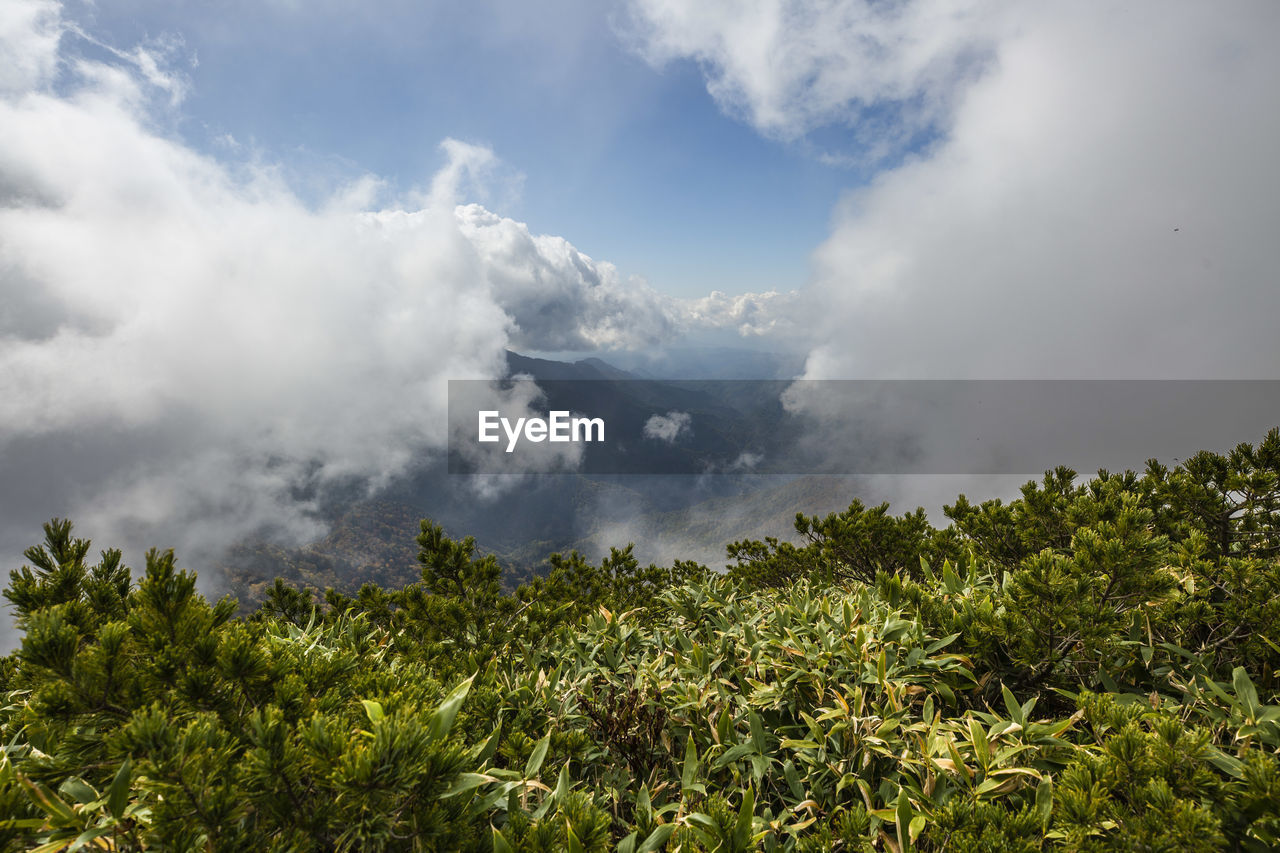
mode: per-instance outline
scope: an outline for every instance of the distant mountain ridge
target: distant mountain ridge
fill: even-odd
[[[522,374],[531,376],[535,379],[564,381],[583,380],[620,380],[645,378],[616,367],[598,358],[593,357],[573,362],[564,362],[527,356],[508,350],[506,356],[509,376],[514,376]]]
[[[567,362],[507,352],[508,376],[525,375],[547,383],[547,408],[559,406],[556,384],[614,380],[591,387],[593,412],[606,414],[612,427],[635,437],[624,446],[640,475],[586,476],[579,474],[544,475],[494,483],[482,494],[468,477],[448,475],[440,459],[428,460],[373,497],[355,495],[332,503],[324,518],[331,530],[323,539],[293,548],[262,542],[243,542],[230,549],[222,567],[232,592],[247,606],[259,600],[276,576],[319,588],[331,586],[350,592],[369,581],[393,589],[419,580],[415,538],[419,518],[432,518],[454,537],[474,536],[482,552],[496,554],[503,565],[508,586],[540,571],[550,553],[577,548],[592,559],[608,553],[609,547],[636,542],[639,559],[658,562],[675,553],[720,566],[725,543],[747,536],[789,536],[796,511],[825,512],[844,508],[849,503],[842,486],[830,480],[721,475],[696,477],[647,474],[692,453],[714,459],[715,445],[725,432],[741,428],[743,410],[780,404],[748,393],[753,385],[731,380],[653,380],[594,357]],[[643,424],[653,414],[675,410],[691,413],[693,433],[674,443],[642,440]]]
[[[806,353],[781,353],[770,351],[728,347],[677,347],[654,352],[628,352],[610,353],[609,359],[614,368],[625,370],[636,378],[674,380],[787,380],[797,378],[803,373]]]
[[[645,379],[595,357],[570,363],[529,357],[508,351],[507,359],[510,376],[529,376],[540,382],[543,408],[548,411],[563,410],[602,419],[609,425],[605,442],[584,445],[580,471],[591,474],[701,474],[748,470],[761,459],[780,459],[786,447],[781,426],[787,415],[779,400],[787,382],[780,380],[748,381],[729,379]],[[687,426],[675,434],[660,439],[647,431],[651,419],[674,416],[683,418]],[[450,461],[451,472],[475,472],[461,455]],[[488,473],[502,472],[507,457],[497,457]]]

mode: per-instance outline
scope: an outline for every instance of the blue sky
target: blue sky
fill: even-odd
[[[436,143],[447,137],[491,147],[507,167],[502,174],[524,176],[518,187],[492,187],[499,212],[528,223],[534,232],[566,235],[581,251],[648,280],[655,288],[681,296],[799,288],[808,276],[808,256],[826,234],[830,213],[841,191],[864,182],[865,172],[845,165],[824,165],[811,144],[770,140],[718,108],[695,61],[683,58],[656,69],[633,50],[620,7],[598,2],[436,4],[386,3],[343,9],[341,4],[261,3],[217,4],[123,2],[69,7],[88,31],[116,46],[169,36],[182,39],[171,58],[191,82],[175,129],[188,143],[222,159],[251,155],[284,164],[303,193],[310,183],[371,173],[404,190],[424,184],[444,161]],[[237,153],[221,143],[227,135],[246,147]]]

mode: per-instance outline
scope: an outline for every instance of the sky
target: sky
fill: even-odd
[[[804,283],[808,254],[825,229],[833,203],[855,173],[825,166],[800,150],[776,146],[717,109],[692,61],[654,68],[635,47],[626,8],[588,0],[527,4],[505,2],[437,3],[118,3],[66,7],[95,37],[120,47],[161,39],[172,43],[171,61],[190,86],[173,127],[192,148],[223,158],[254,156],[285,167],[303,194],[370,173],[387,182],[389,191],[414,189],[445,163],[437,143],[449,137],[491,148],[504,164],[486,198],[536,232],[564,235],[585,252],[682,296],[795,288]]]
[[[263,529],[296,542],[317,535],[316,494],[355,482],[373,491],[444,445],[445,379],[496,376],[504,350],[606,354],[706,342],[802,351],[806,378],[1275,378],[1280,364],[1280,197],[1279,6],[1270,0],[999,3],[980,0],[553,0],[544,3],[130,2],[11,0],[0,6],[0,464],[0,553],[13,565],[43,519],[67,515],[100,541],[172,545],[188,555]]]

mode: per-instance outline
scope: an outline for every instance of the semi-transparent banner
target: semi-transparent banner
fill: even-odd
[[[582,473],[587,474],[1034,474],[1062,464],[1080,471],[1140,469],[1150,457],[1171,465],[1202,449],[1225,452],[1241,442],[1256,443],[1280,423],[1280,381],[1138,380],[839,380],[801,381],[521,380],[450,380],[449,385],[449,472],[460,474]]]

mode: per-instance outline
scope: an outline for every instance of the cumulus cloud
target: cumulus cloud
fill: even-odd
[[[762,133],[791,137],[822,125],[870,121],[867,105],[908,105],[878,112],[892,127],[872,126],[881,140],[920,126],[910,113],[918,106],[937,133],[932,142],[846,196],[834,213],[831,234],[815,253],[813,280],[796,312],[813,342],[807,377],[1266,377],[1280,368],[1280,342],[1268,329],[1280,306],[1274,271],[1280,266],[1280,174],[1273,157],[1280,146],[1280,113],[1267,108],[1280,81],[1280,56],[1273,47],[1280,7],[1266,2],[1240,3],[1228,14],[1205,4],[1141,2],[1112,7],[1066,2],[1023,4],[761,0],[748,5],[632,0],[640,49],[657,62],[682,57],[700,62],[709,87],[728,111],[744,114]]]
[[[653,415],[644,423],[643,432],[644,437],[665,442],[669,444],[674,442],[680,435],[691,432],[691,417],[688,413],[677,411],[671,411],[664,415]]]
[[[332,489],[372,490],[446,446],[447,379],[494,378],[505,370],[504,347],[585,349],[648,345],[708,321],[558,237],[532,234],[527,226],[465,201],[502,169],[492,150],[452,139],[441,145],[447,163],[422,190],[398,199],[374,176],[305,201],[272,164],[216,158],[163,131],[188,82],[171,65],[189,63],[177,38],[129,50],[104,46],[76,28],[54,3],[18,0],[0,10],[0,44],[7,59],[0,71],[0,394],[0,551],[13,559],[51,515],[71,516],[97,540],[128,546],[175,545],[194,562],[243,535],[263,532],[298,541],[319,533],[316,509]]]
[[[640,278],[624,278],[613,264],[589,258],[562,237],[532,234],[527,225],[495,214],[474,203],[457,208],[458,224],[485,266],[495,297],[512,316],[512,346],[546,351],[643,348],[671,338],[680,326],[679,304],[657,293]]]
[[[314,532],[311,512],[317,488],[354,478],[379,484],[444,439],[445,378],[493,375],[500,370],[510,319],[489,290],[483,264],[459,228],[450,198],[418,211],[415,226],[394,231],[366,214],[370,185],[346,189],[318,207],[306,206],[268,169],[223,165],[149,129],[155,99],[167,105],[174,91],[163,72],[138,61],[136,51],[127,62],[94,62],[69,54],[60,57],[72,78],[55,90],[48,75],[0,100],[0,290],[0,396],[0,439],[8,502],[24,502],[25,513],[68,514],[106,536],[163,535],[162,543],[198,548],[214,539],[272,526],[295,536]],[[63,490],[26,502],[15,485],[37,482],[74,458],[84,465]],[[32,37],[31,53],[46,49],[48,41]]]
[[[498,215],[476,203],[457,207],[460,229],[476,250],[485,269],[494,297],[512,317],[511,346],[546,351],[643,350],[708,330],[727,330],[742,338],[781,337],[793,330],[798,294],[773,292],[727,295],[717,290],[705,297],[679,298],[660,293],[639,276],[624,277],[612,263],[593,259],[559,236],[533,234],[527,225]]]
[[[978,0],[956,3],[943,0],[903,3],[815,0],[707,0],[631,0],[628,32],[640,53],[657,66],[681,57],[698,61],[705,71],[708,90],[722,107],[774,138],[794,139],[816,128],[831,125],[862,127],[865,141],[876,140],[878,145],[904,140],[946,118],[965,81],[976,75],[989,55],[999,5]]]
[[[1280,369],[1280,341],[1272,328],[1280,311],[1279,170],[1280,113],[1269,107],[1280,82],[1280,54],[1274,49],[1280,6],[1266,2],[1235,3],[1229,11],[1196,2],[1073,3],[951,4],[948,16],[935,3],[758,2],[748,11],[728,10],[727,4],[634,0],[644,51],[658,62],[684,56],[700,63],[710,89],[728,112],[744,116],[763,134],[789,139],[818,127],[875,119],[867,105],[888,105],[880,114],[905,128],[872,127],[898,146],[928,119],[932,140],[842,199],[794,315],[810,343],[805,378],[1188,378],[1273,378]],[[901,422],[900,438],[916,444],[864,448],[870,453],[948,454],[936,470],[959,470],[953,436],[957,412],[933,409],[926,416],[874,423],[876,435]],[[937,508],[960,490],[983,496],[1023,479],[928,477],[893,477],[909,500]],[[820,397],[790,402],[815,417],[817,446],[845,440],[868,415],[862,407]],[[1212,407],[1199,417],[1185,451],[1257,440],[1275,420],[1264,416],[1248,431],[1212,424]],[[1076,459],[1044,458],[1039,469],[1070,461],[1086,472],[1103,460],[1086,446]],[[1148,450],[1185,434],[1156,426]],[[1105,417],[1122,420],[1131,400],[1117,400]],[[1198,402],[1189,400],[1167,423],[1180,425]],[[894,111],[903,103],[924,105],[922,115]],[[1082,429],[1092,428],[1089,410],[1070,421]],[[851,159],[866,159],[855,134]],[[1020,460],[1046,445],[1037,436]]]
[[[1273,376],[1280,365],[1280,341],[1268,331],[1280,308],[1274,273],[1280,263],[1277,150],[1280,145],[1280,115],[1264,106],[1280,81],[1280,59],[1268,36],[1280,23],[1280,8],[1266,3],[1241,4],[1229,16],[1197,3],[1133,4],[1107,11],[1104,26],[1092,4],[1020,4],[1020,27],[1000,43],[992,70],[964,94],[944,145],[926,157],[891,171],[843,200],[830,237],[816,253],[817,346],[809,359],[809,376],[1056,377],[1240,378]]]
[[[715,290],[709,296],[683,300],[679,303],[688,324],[697,327],[732,329],[742,338],[770,337],[783,340],[800,329],[798,313],[803,307],[798,291],[753,293],[730,295]]]
[[[58,4],[52,0],[13,0],[0,9],[0,52],[7,58],[0,66],[0,91],[5,93],[20,92],[45,83],[52,78],[56,70],[58,58],[58,43],[63,29]]]

